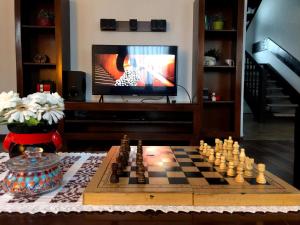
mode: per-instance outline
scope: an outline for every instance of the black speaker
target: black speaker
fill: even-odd
[[[63,76],[63,96],[65,100],[70,101],[85,101],[86,95],[86,75],[84,72],[78,71],[64,71]]]
[[[151,31],[160,32],[166,32],[167,23],[166,20],[151,20]]]
[[[100,29],[104,31],[115,31],[117,26],[116,21],[115,19],[101,19],[100,22]]]
[[[137,31],[138,27],[138,24],[137,19],[130,19],[129,21],[129,25],[130,31]]]

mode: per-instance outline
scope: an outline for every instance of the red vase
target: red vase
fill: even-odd
[[[14,157],[23,154],[27,146],[38,147],[43,148],[44,152],[53,153],[60,149],[62,146],[62,139],[60,135],[57,131],[57,125],[52,126],[46,125],[30,126],[11,124],[7,126],[10,132],[7,134],[3,142],[3,146],[4,150],[8,152],[10,157]]]
[[[37,21],[37,25],[42,26],[51,26],[52,25],[52,21],[50,19],[46,18],[38,18]]]

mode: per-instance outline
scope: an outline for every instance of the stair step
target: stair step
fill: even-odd
[[[295,108],[299,106],[296,104],[267,104],[268,107],[275,107],[290,108]]]
[[[295,115],[294,113],[273,113],[273,116],[278,117],[288,117],[292,118],[296,116]]]
[[[288,99],[291,97],[287,95],[267,95],[266,98],[270,98],[283,99]]]
[[[267,90],[283,90],[283,88],[279,87],[267,87]]]
[[[267,80],[267,83],[273,84],[278,82],[275,80]]]

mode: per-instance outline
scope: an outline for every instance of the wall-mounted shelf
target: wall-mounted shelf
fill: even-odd
[[[113,19],[101,19],[100,22],[100,28],[102,31],[127,32],[166,32],[167,27],[167,23],[166,20],[161,20],[141,21],[136,21],[138,20],[132,21],[117,21]],[[136,25],[132,26],[131,22]]]
[[[24,62],[23,65],[26,66],[32,66],[47,67],[54,67],[57,65],[54,63],[40,63],[28,62]]]
[[[219,66],[217,65],[215,66],[204,66],[204,71],[228,71],[226,70],[230,71],[236,69],[236,67],[235,66],[219,65]]]

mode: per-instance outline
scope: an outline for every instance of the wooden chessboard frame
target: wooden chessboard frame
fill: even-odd
[[[274,205],[287,206],[300,205],[300,191],[290,185],[276,176],[266,171],[265,175],[269,185],[246,185],[234,183],[234,178],[225,178],[232,179],[232,183],[225,185],[202,185],[180,184],[163,184],[159,185],[147,184],[134,184],[126,185],[117,183],[117,184],[110,183],[109,180],[111,173],[111,164],[115,161],[119,151],[119,146],[113,146],[108,153],[106,157],[84,192],[83,197],[83,204],[96,205],[161,205],[212,206],[270,206]],[[182,148],[186,151],[197,148],[192,146],[185,147],[179,146],[170,147],[164,146],[156,146],[156,148]]]

